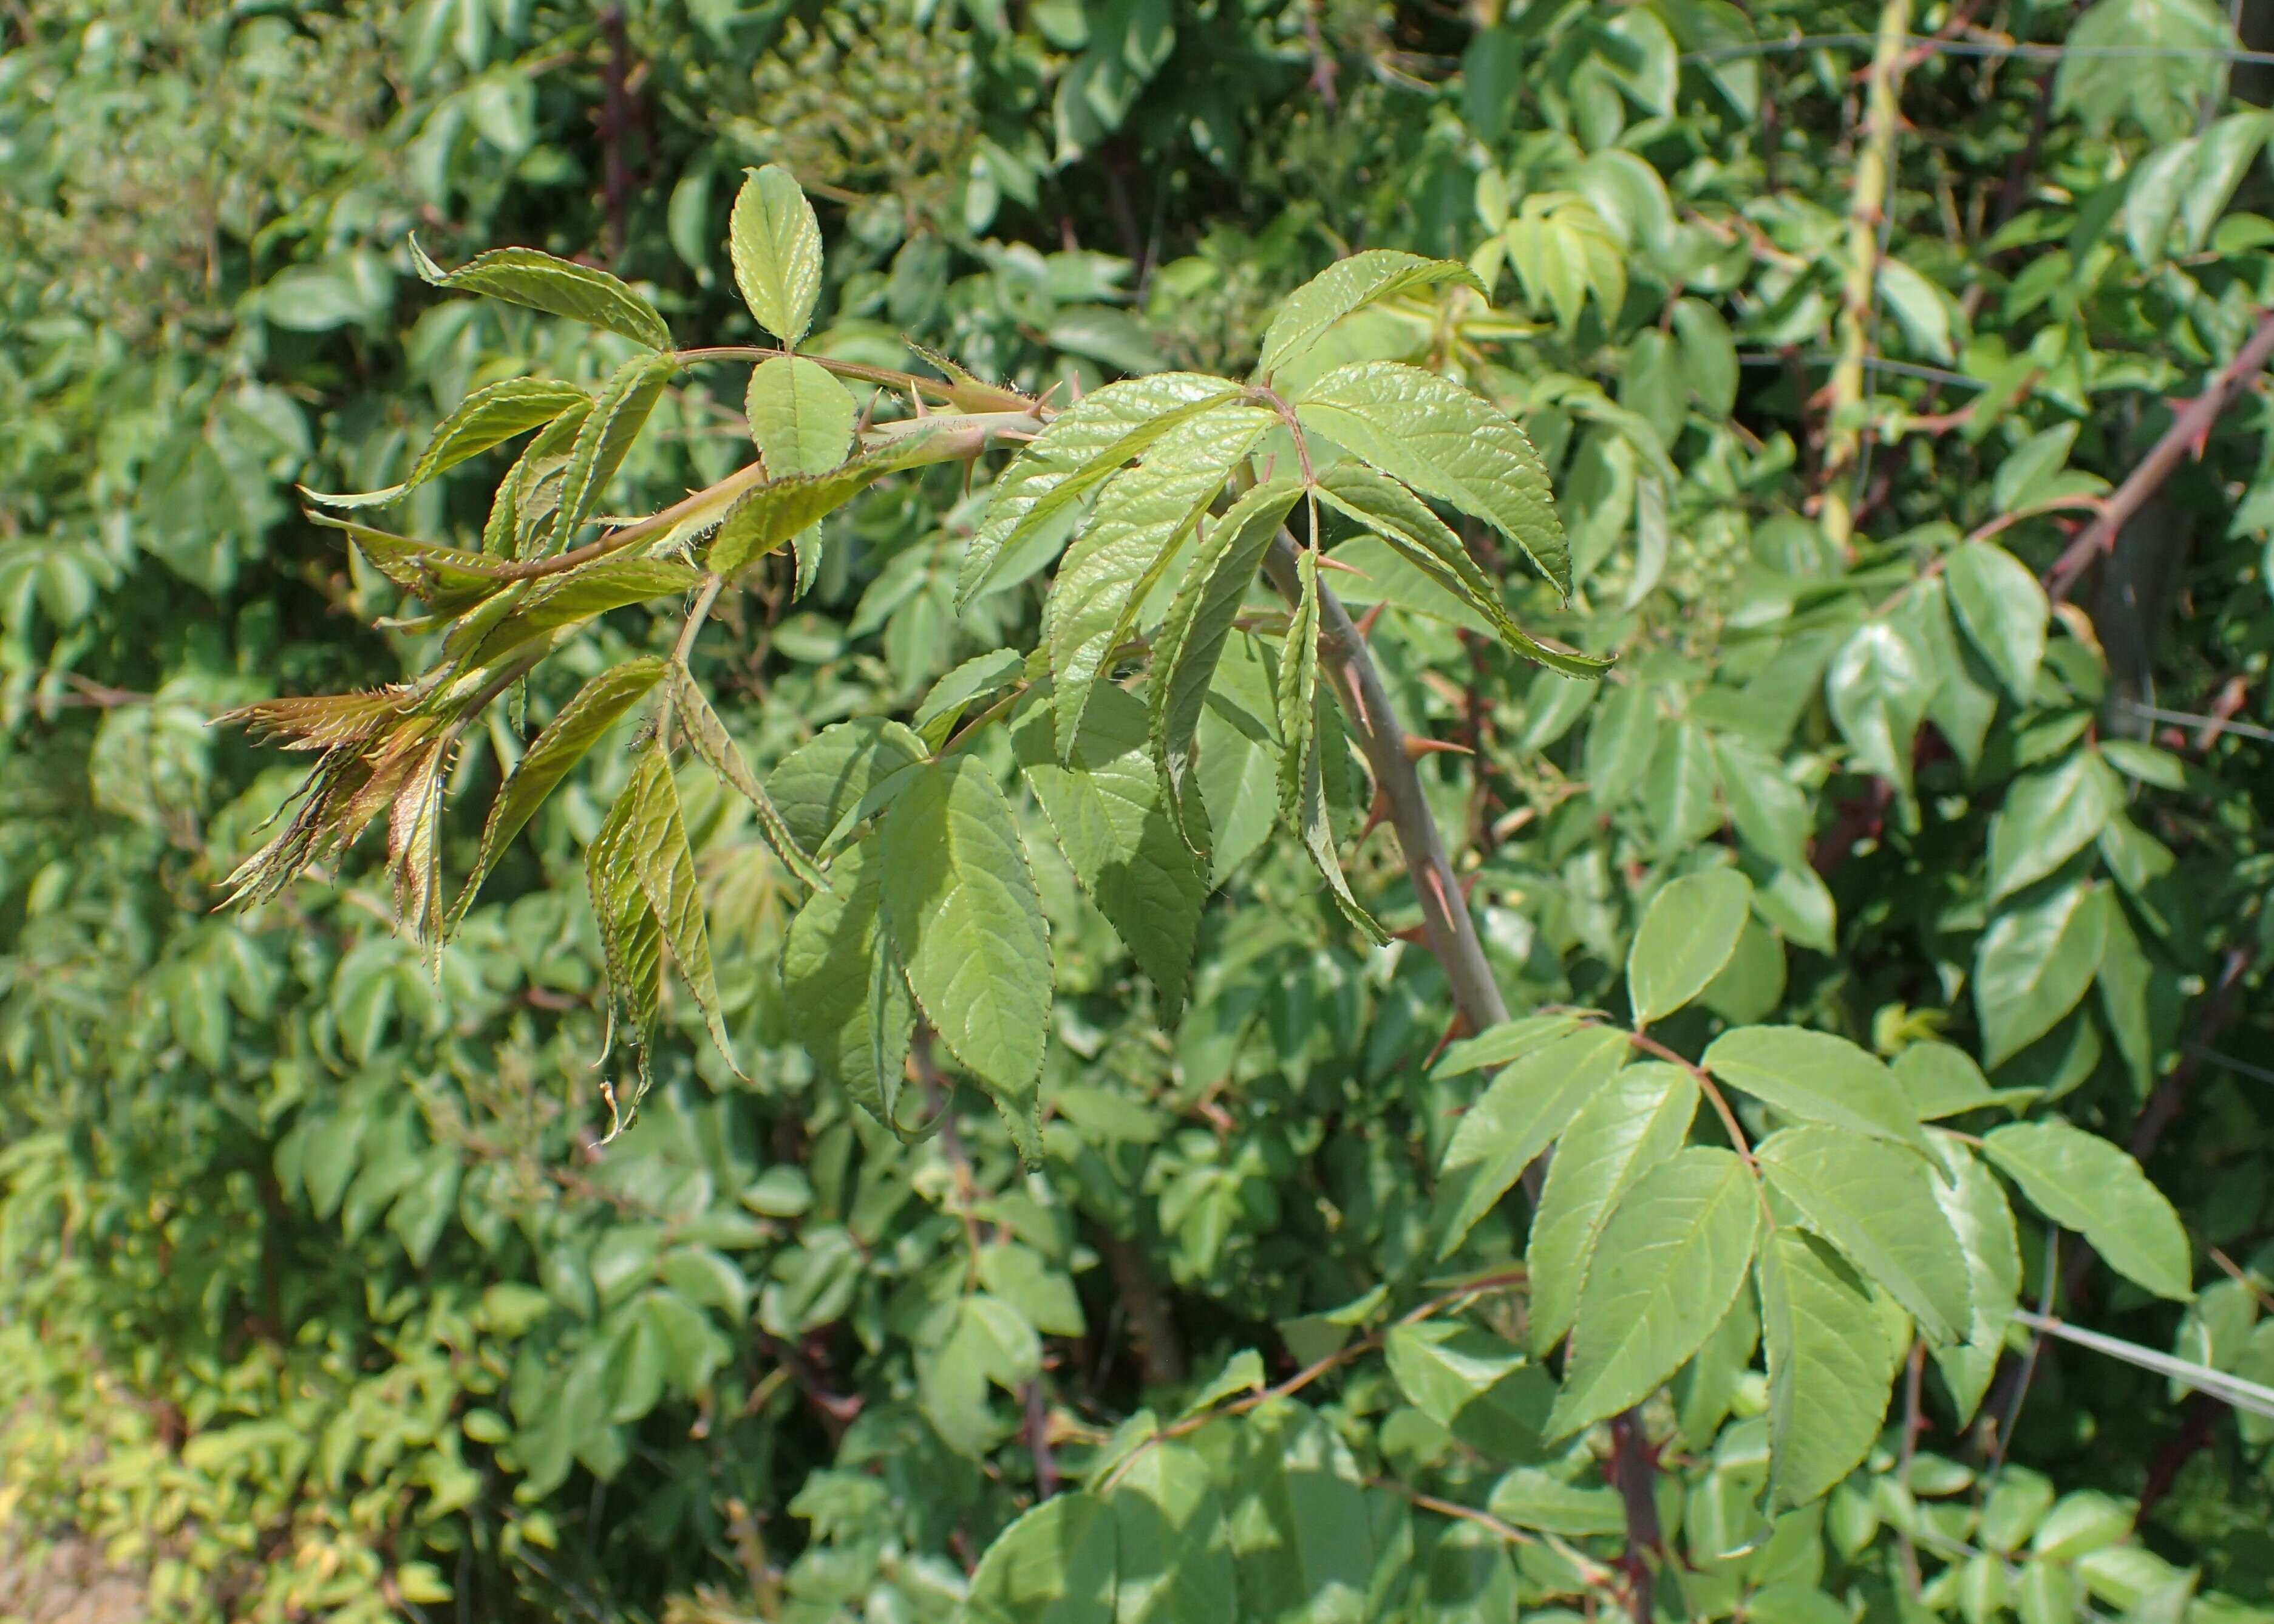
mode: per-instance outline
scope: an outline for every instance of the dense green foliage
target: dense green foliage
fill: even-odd
[[[89,1537],[172,1618],[1438,1621],[1517,1615],[2233,1623],[2274,1615],[2274,1200],[2263,984],[2274,436],[2248,381],[2082,575],[2057,560],[2274,305],[2273,122],[2228,82],[2234,26],[2203,0],[1944,9],[1804,0],[1382,6],[1337,0],[555,4],[553,0],[52,0],[0,18],[0,1544]],[[1425,811],[1448,849],[1450,886],[1410,845]],[[1489,1008],[1447,931],[1465,903]],[[1346,600],[1382,686],[1358,685]]]

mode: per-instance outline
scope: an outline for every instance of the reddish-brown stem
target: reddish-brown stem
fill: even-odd
[[[2057,602],[2067,598],[2080,575],[2096,560],[2111,550],[2124,526],[2165,481],[2192,448],[2198,456],[2212,426],[2233,397],[2274,357],[2274,308],[2262,312],[2256,329],[2240,351],[2207,383],[2202,392],[2175,417],[2168,428],[2119,487],[2101,505],[2098,517],[2082,530],[2061,553],[2045,576],[2046,590]]]

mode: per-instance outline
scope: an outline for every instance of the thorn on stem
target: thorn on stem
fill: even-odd
[[[1378,620],[1386,605],[1387,599],[1378,601],[1365,610],[1354,623],[1357,634],[1361,640],[1368,638],[1374,625]]]
[[[1404,751],[1409,760],[1417,762],[1430,754],[1449,753],[1473,756],[1475,752],[1470,746],[1457,742],[1435,739],[1419,735],[1408,734],[1404,741]]]

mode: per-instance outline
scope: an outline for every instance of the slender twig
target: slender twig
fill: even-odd
[[[2206,384],[2202,393],[2180,411],[2146,455],[2101,506],[2099,516],[2071,542],[2044,576],[2047,591],[2057,601],[2066,599],[2083,569],[2101,555],[2112,550],[2119,533],[2191,450],[2200,457],[2210,430],[2231,400],[2274,355],[2274,308],[2263,312],[2255,332],[2239,352]]]
[[[2013,1430],[2029,1387],[2044,1344],[2046,1333],[2042,1323],[2026,1354],[2012,1398],[1999,1421],[1990,1466],[1984,1476],[1985,1481],[1994,1481],[1999,1474],[2007,1454]],[[2037,1319],[2043,1322],[2050,1313],[2058,1271],[2059,1233],[2058,1226],[2047,1224],[2045,1257]]]
[[[1915,1338],[1907,1356],[1906,1365],[1904,1422],[1896,1477],[1897,1486],[1908,1496],[1919,1433],[1923,1426],[1922,1395],[1924,1365],[1926,1349],[1923,1339]],[[1921,1590],[1921,1578],[1916,1547],[1907,1528],[1898,1526],[1899,1549],[1907,1594],[1916,1599]]]
[[[1025,1382],[1021,1392],[1025,1440],[1034,1466],[1037,1497],[1047,1500],[1058,1491],[1060,1478],[1050,1439],[1048,1402],[1039,1374]]]
[[[1994,40],[1961,41],[1925,36],[1909,36],[1899,41],[1902,49],[1917,55],[2005,57],[2057,64],[2068,58],[2131,60],[2195,60],[2245,64],[2274,64],[2274,52],[2183,47],[2059,45]],[[1804,34],[1714,47],[1683,54],[1679,61],[1687,64],[1840,48],[1856,49],[1876,46],[1883,36],[1860,33]]]

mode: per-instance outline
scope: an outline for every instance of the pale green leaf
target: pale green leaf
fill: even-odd
[[[381,491],[349,496],[304,492],[310,499],[336,508],[350,509],[390,502],[476,455],[561,417],[562,413],[589,401],[584,390],[575,385],[538,379],[511,379],[489,385],[467,395],[440,425],[410,472],[402,483]]]
[[[1229,1492],[1226,1522],[1238,1581],[1238,1615],[1245,1624],[1366,1624],[1376,1545],[1363,1480],[1347,1447],[1321,1417],[1299,1403],[1278,1399],[1256,1409],[1239,1425],[1234,1486]]]
[[[1768,1381],[1772,1493],[1787,1505],[1802,1505],[1826,1493],[1860,1464],[1877,1440],[1887,1406],[1898,1355],[1880,1326],[1870,1292],[1840,1259],[1803,1231],[1784,1228],[1771,1234],[1759,1252],[1758,1279]]]
[[[1332,464],[1320,475],[1315,489],[1322,500],[1367,528],[1444,591],[1483,618],[1512,650],[1569,677],[1594,678],[1610,667],[1612,660],[1585,656],[1549,645],[1525,632],[1508,613],[1498,587],[1476,562],[1458,537],[1417,496],[1397,480],[1359,462]]]
[[[621,1018],[635,1053],[638,1092],[644,1092],[648,1079],[649,1055],[660,1008],[663,948],[660,927],[639,880],[639,816],[642,800],[637,769],[633,778],[620,793],[586,850],[586,877],[607,974],[612,1022]]]
[[[1142,603],[1167,566],[1178,541],[1216,499],[1227,478],[1275,421],[1269,413],[1252,407],[1223,406],[1186,421],[1158,440],[1143,462],[1117,473],[1101,492],[1095,514],[1060,561],[1045,607],[1043,633],[1056,694],[1058,745],[1062,753],[1071,749],[1092,687],[1107,669],[1114,650],[1131,635]]]
[[[1623,1195],[1643,1174],[1683,1147],[1700,1094],[1687,1071],[1658,1061],[1628,1066],[1584,1105],[1557,1141],[1534,1218],[1526,1258],[1532,1297],[1526,1332],[1532,1350],[1544,1355],[1570,1327],[1604,1226]]]
[[[1223,1505],[1207,1462],[1191,1445],[1167,1440],[1143,1452],[1121,1473],[1108,1500],[1118,1531],[1115,1624],[1236,1624],[1237,1580],[1225,1528]]]
[[[1487,1506],[1494,1515],[1514,1526],[1577,1538],[1623,1536],[1627,1531],[1623,1503],[1616,1490],[1608,1487],[1585,1487],[1561,1479],[1542,1468],[1525,1466],[1511,1470],[1495,1484]]]
[[[1719,768],[1706,733],[1685,718],[1661,731],[1643,778],[1643,803],[1660,854],[1670,857],[1690,849],[1720,826],[1723,819],[1715,797],[1719,786]]]
[[[1193,748],[1216,674],[1234,621],[1267,551],[1301,491],[1294,481],[1284,480],[1257,486],[1242,498],[1209,530],[1156,636],[1149,689],[1148,745],[1166,786],[1165,808],[1181,838],[1196,852],[1205,847],[1196,838],[1188,809]]]
[[[1046,1500],[1016,1520],[990,1545],[972,1575],[968,1597],[958,1617],[968,1624],[1116,1624],[1117,1518],[1105,1502],[1085,1492],[1073,1491]]]
[[[1905,1093],[1917,1118],[1923,1122],[1938,1120],[1994,1103],[1994,1098],[1978,1066],[1963,1050],[1945,1042],[1929,1041],[1909,1044],[1896,1057],[1892,1065],[1894,1076]]]
[[[1178,835],[1167,815],[1160,775],[1147,748],[1147,718],[1140,700],[1107,683],[1097,688],[1071,753],[1061,764],[1054,748],[1050,709],[1042,704],[1027,710],[1013,735],[1020,766],[1075,875],[1163,995],[1165,1021],[1174,1024],[1189,985],[1195,938],[1210,888],[1205,866]]]
[[[1972,995],[1982,1029],[1984,1063],[1993,1068],[2052,1029],[2090,990],[2104,953],[2110,898],[2098,888],[2080,881],[2024,906],[2009,907],[1992,920],[1977,948]]]
[[[1660,722],[1653,690],[1639,682],[1611,686],[1598,706],[1588,730],[1584,756],[1588,790],[1597,805],[1607,808],[1619,804],[1642,779],[1657,747]]]
[[[898,1102],[915,1011],[905,980],[877,922],[883,884],[874,842],[861,842],[840,853],[829,869],[832,890],[814,893],[792,920],[785,940],[781,966],[786,1014],[792,1032],[810,1053],[823,1074],[843,1086],[853,1099],[885,1124],[899,1130]]]
[[[1849,746],[1856,768],[1888,779],[1907,795],[1910,789],[1913,739],[1931,696],[1934,682],[1914,648],[1887,622],[1874,620],[1857,628],[1832,662],[1826,677],[1827,701],[1835,724]]]
[[[1788,1116],[1916,1146],[1924,1142],[1907,1099],[1883,1063],[1855,1044],[1836,1036],[1788,1026],[1745,1027],[1726,1033],[1706,1049],[1702,1064],[1717,1077]]]
[[[2027,702],[2045,650],[2050,603],[2033,573],[2006,550],[1989,541],[1967,542],[1949,555],[1945,571],[1951,605],[1968,638],[2016,701]]]
[[[1823,1237],[1911,1313],[1930,1342],[1946,1344],[1964,1338],[1972,1315],[1966,1259],[1935,1195],[1936,1178],[1926,1158],[1917,1152],[1826,1126],[1805,1126],[1775,1132],[1756,1148],[1756,1158],[1770,1189],[1799,1212],[1801,1224]]]
[[[2054,764],[2014,778],[1992,825],[1989,840],[1989,896],[1993,902],[2052,874],[2077,853],[2094,841],[2124,802],[2123,785],[2096,751],[2078,748]]]
[[[1297,405],[1303,425],[1351,451],[1395,479],[1486,520],[1525,552],[1566,598],[1572,586],[1569,547],[1555,508],[1546,468],[1520,428],[1479,396],[1443,378],[1402,364],[1378,360],[1340,368],[1312,385]]]
[[[2022,1278],[2015,1224],[2004,1190],[1961,1139],[1937,1129],[1929,1137],[1947,1176],[1933,1182],[1934,1194],[1966,1257],[1971,1315],[1963,1343],[1932,1350],[1938,1366],[1958,1409],[1961,1425],[1969,1424],[1996,1371]]]
[[[1448,1256],[1594,1094],[1621,1070],[1630,1048],[1628,1034],[1612,1027],[1591,1026],[1567,1034],[1510,1064],[1461,1117],[1446,1153],[1434,1199],[1433,1223],[1440,1234],[1439,1257]]]
[[[783,759],[768,777],[765,787],[798,845],[820,857],[855,824],[881,809],[930,755],[921,738],[900,722],[870,717],[832,726]]]
[[[912,718],[912,727],[935,750],[945,742],[972,701],[1023,680],[1026,658],[1014,649],[1001,649],[969,658],[941,678],[926,695]]]
[[[772,477],[823,475],[846,462],[858,410],[847,389],[821,365],[802,357],[782,357],[760,363],[752,369],[746,396],[746,415],[752,438]]]
[[[1452,282],[1485,292],[1473,273],[1459,261],[1426,259],[1393,250],[1365,251],[1338,261],[1286,297],[1280,304],[1264,335],[1254,377],[1267,380],[1284,364],[1304,353],[1339,320],[1366,306],[1413,290]]]
[[[1576,1016],[1557,1014],[1528,1016],[1502,1022],[1474,1036],[1461,1039],[1448,1046],[1430,1074],[1434,1078],[1442,1079],[1505,1065],[1577,1030],[1582,1023]]]
[[[2151,1184],[2135,1159],[2117,1146],[2058,1119],[2009,1124],[1985,1135],[1982,1152],[2044,1215],[2082,1235],[2111,1266],[2144,1289],[2166,1297],[2186,1301],[2192,1297],[2190,1250],[2185,1229],[2167,1199]]]
[[[794,176],[779,163],[747,172],[732,213],[729,231],[730,256],[738,289],[757,322],[787,347],[794,350],[807,334],[820,289],[823,267],[822,237],[813,211]]]
[[[1409,1402],[1470,1446],[1497,1458],[1537,1457],[1540,1429],[1553,1399],[1554,1384],[1544,1371],[1531,1364],[1520,1350],[1490,1332],[1446,1320],[1397,1324],[1388,1333],[1384,1351],[1391,1378]]]
[[[1740,872],[1725,868],[1678,879],[1660,889],[1645,912],[1629,953],[1627,971],[1630,1002],[1637,1026],[1645,1025],[1681,1008],[1698,995],[1728,961],[1751,913],[1751,886]]]
[[[1793,868],[1806,864],[1812,820],[1806,795],[1786,775],[1780,760],[1746,739],[1719,733],[1712,741],[1720,770],[1720,786],[1738,836],[1761,855],[1781,867]]]
[[[1000,1097],[1018,1094],[1033,1085],[1042,1065],[1050,1002],[1051,960],[1039,895],[1007,801],[983,764],[959,755],[917,771],[885,810],[876,835],[883,871],[883,919],[919,1004],[952,1052]]]
[[[1759,1227],[1759,1194],[1750,1172],[1734,1152],[1696,1146],[1678,1153],[1644,1174],[1623,1199],[1606,1227],[1580,1297],[1563,1385],[1547,1428],[1551,1437],[1562,1437],[1641,1402],[1663,1384],[1720,1324],[1746,1278]]]
[[[703,902],[668,754],[659,739],[643,751],[623,795],[637,797],[619,861],[629,860],[672,960],[697,1001],[717,1049],[738,1076],[742,1075],[726,1027],[716,981]]]
[[[665,674],[665,661],[650,657],[621,662],[591,678],[530,746],[502,786],[486,822],[475,864],[451,917],[462,917],[499,856],[565,776]]]
[[[480,294],[607,328],[657,350],[669,350],[673,339],[662,317],[649,302],[613,274],[527,248],[511,247],[487,252],[455,271],[444,273],[412,239],[409,246],[420,275],[433,285]]]
[[[796,876],[809,886],[825,889],[828,883],[801,846],[699,687],[683,665],[673,663],[670,672],[673,699],[689,743],[719,778],[742,796],[752,808],[767,846]]]
[[[2124,208],[2126,241],[2135,260],[2142,268],[2152,269],[2163,262],[2172,227],[2195,173],[2200,140],[2191,137],[2151,152],[2134,169],[2125,192]]]
[[[1040,437],[1026,447],[994,482],[984,518],[970,543],[961,567],[957,601],[960,607],[984,590],[1011,538],[1039,528],[1050,515],[1103,480],[1169,429],[1235,396],[1238,387],[1226,380],[1190,372],[1169,372],[1118,382],[1096,391],[1058,416]],[[1055,495],[1072,481],[1070,494]]]
[[[1388,941],[1388,934],[1356,898],[1342,869],[1330,816],[1326,787],[1327,753],[1345,750],[1339,726],[1320,689],[1319,628],[1321,598],[1315,551],[1304,549],[1297,560],[1302,591],[1281,653],[1276,704],[1283,750],[1280,760],[1280,806],[1282,816],[1296,834],[1344,916],[1377,944]]]
[[[884,476],[938,460],[934,430],[912,431],[821,474],[779,478],[753,487],[724,511],[704,560],[711,572],[731,577],[754,560],[784,545]]]
[[[497,614],[467,658],[469,667],[493,665],[524,643],[588,620],[611,610],[687,592],[703,579],[701,572],[676,560],[618,556],[606,558],[533,584],[523,583],[516,594],[502,594],[483,606]],[[479,620],[471,617],[460,623],[460,629],[470,633],[484,630]]]
[[[565,550],[585,523],[599,510],[601,499],[678,365],[674,357],[651,353],[632,358],[618,369],[603,388],[578,431],[563,474],[552,536],[554,550]]]

